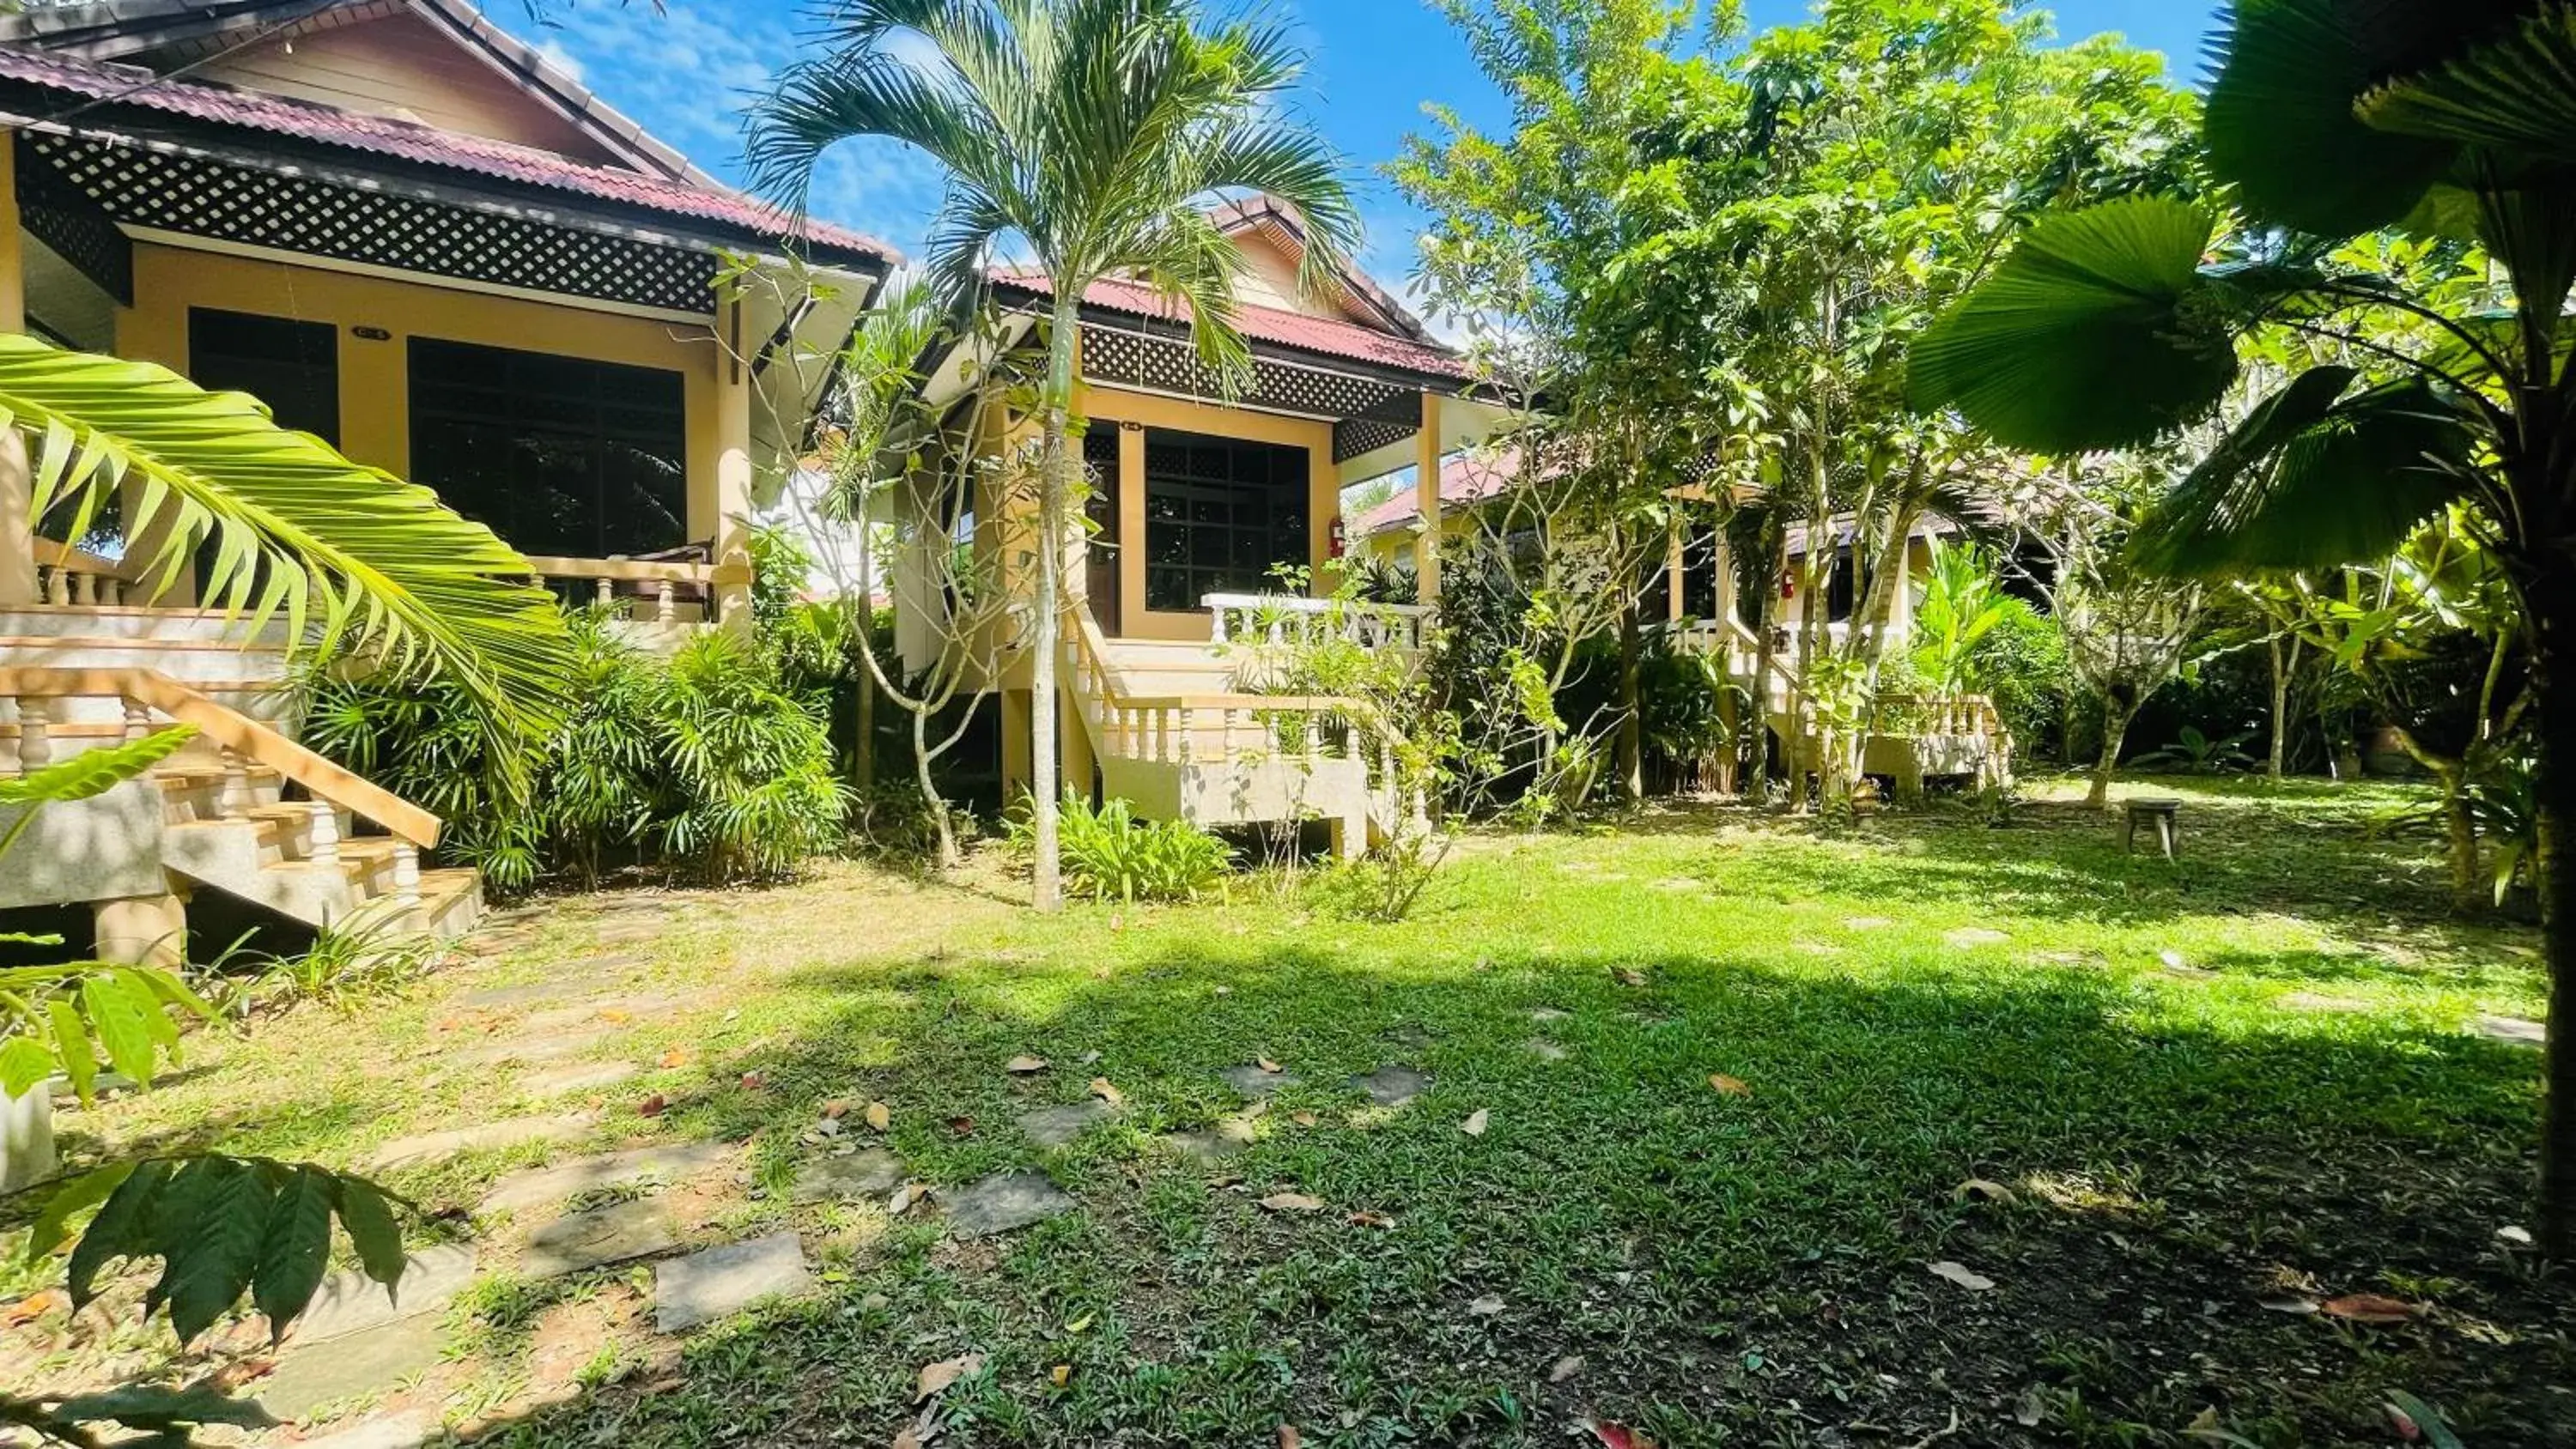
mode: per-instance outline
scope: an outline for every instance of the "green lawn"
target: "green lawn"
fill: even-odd
[[[527,1099],[527,1068],[461,1066],[459,1051],[512,1022],[461,1010],[457,995],[635,954],[640,993],[696,993],[674,1011],[639,1011],[584,1056],[642,1062],[581,1142],[484,1152],[388,1176],[428,1207],[469,1207],[502,1171],[596,1147],[695,1139],[747,1142],[744,1173],[687,1188],[692,1232],[710,1242],[794,1226],[823,1273],[820,1296],[672,1341],[652,1335],[634,1269],[528,1286],[507,1277],[509,1223],[484,1223],[493,1277],[451,1310],[450,1364],[388,1397],[505,1444],[887,1444],[906,1422],[919,1366],[973,1352],[984,1365],[942,1396],[943,1444],[1271,1445],[1287,1423],[1310,1445],[1566,1444],[1577,1420],[1618,1421],[1674,1445],[1912,1446],[1959,1419],[1943,1444],[2182,1444],[2196,1417],[2262,1446],[2394,1444],[2383,1395],[2404,1388],[2440,1405],[2475,1449],[2576,1442],[2576,1294],[2497,1235],[2525,1219],[2539,1054],[2476,1033],[2480,1016],[2536,1018],[2544,1008],[2534,934],[2451,915],[2429,843],[2367,834],[2398,791],[2154,782],[2186,799],[2184,860],[2123,856],[2113,827],[2056,797],[2004,831],[1942,813],[1878,819],[1843,841],[1737,810],[1668,811],[1597,835],[1474,836],[1406,924],[1366,925],[1319,914],[1264,880],[1193,908],[1080,907],[1045,921],[1003,899],[1008,880],[939,887],[851,865],[784,891],[549,903],[532,940],[338,1016],[311,1006],[209,1046],[198,1075],[64,1127],[360,1165],[389,1137],[578,1104]],[[953,1242],[933,1214],[789,1206],[785,1189],[828,1100],[889,1105],[888,1143],[931,1185],[1035,1166],[1080,1201],[1079,1211],[1005,1238]],[[1241,1111],[1219,1070],[1268,1058],[1295,1078],[1251,1124],[1254,1146],[1215,1167],[1179,1159],[1159,1139]],[[1082,1101],[1095,1074],[1125,1094],[1123,1117],[1049,1153],[1012,1122],[1032,1106]],[[0,1335],[0,1375],[67,1373],[95,1358],[51,1317]],[[1394,1062],[1431,1074],[1431,1089],[1402,1109],[1373,1109],[1347,1078]],[[2405,1300],[2416,1316],[2384,1325],[2282,1309],[2365,1291]],[[121,1335],[129,1368],[167,1358],[159,1329]],[[1956,1262],[1994,1285],[1975,1292],[1929,1269]],[[1266,1211],[1282,1191],[1321,1199],[1322,1211]],[[11,1297],[58,1279],[19,1270]]]

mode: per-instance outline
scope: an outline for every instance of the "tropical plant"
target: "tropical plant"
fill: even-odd
[[[1954,545],[1935,539],[1931,544],[1928,567],[1921,576],[1923,593],[1914,611],[1913,660],[1916,675],[1925,687],[1945,697],[1974,691],[1979,644],[2010,617],[2015,600],[2002,591],[1991,556],[1976,545]]]
[[[847,807],[845,788],[836,774],[827,725],[807,703],[783,691],[767,661],[732,634],[704,633],[689,642],[663,671],[653,714],[661,755],[670,777],[669,803],[651,826],[665,851],[718,881],[777,878],[836,842]]]
[[[133,489],[126,537],[153,590],[166,589],[192,559],[203,558],[200,597],[237,611],[252,625],[282,620],[291,644],[323,656],[363,648],[377,666],[446,680],[491,740],[505,780],[525,788],[525,747],[549,735],[563,716],[569,647],[558,612],[523,560],[487,528],[456,515],[429,490],[352,462],[315,437],[278,428],[262,403],[242,393],[210,393],[156,364],[70,352],[15,334],[0,337],[0,423],[22,433],[34,458],[32,515],[79,537],[104,500],[123,485]]]
[[[1080,306],[1094,282],[1134,276],[1189,313],[1197,353],[1234,389],[1250,370],[1250,349],[1236,326],[1236,283],[1246,263],[1204,209],[1233,191],[1263,192],[1296,209],[1307,231],[1300,285],[1322,286],[1359,241],[1357,214],[1330,148],[1276,104],[1298,80],[1302,62],[1283,27],[1208,20],[1192,0],[830,0],[821,13],[829,55],[790,66],[752,110],[749,155],[757,183],[801,207],[821,154],[838,141],[883,136],[918,147],[947,173],[947,194],[924,261],[929,278],[946,299],[987,299],[996,248],[1016,242],[1031,263],[1022,279],[1051,298],[1042,333],[1048,363],[1036,392],[1038,507],[1031,575],[1033,897],[1040,910],[1061,903],[1057,802],[1058,684],[1063,552],[1082,486],[1075,406]]]
[[[255,990],[280,1008],[309,1000],[346,1012],[368,999],[419,978],[441,949],[434,937],[402,928],[399,920],[371,908],[395,903],[378,901],[354,916],[321,928],[305,950],[289,955],[262,954],[251,957],[247,965],[255,974]]]
[[[2273,391],[2169,497],[2143,540],[2148,560],[2175,571],[2327,568],[2385,557],[2420,523],[2456,500],[2473,506],[2519,597],[2538,682],[2537,859],[2555,1019],[2576,1019],[2576,872],[2558,859],[2576,819],[2576,665],[2564,656],[2576,619],[2576,387],[2567,304],[2576,273],[2576,9],[2560,0],[2394,0],[2367,6],[2332,0],[2249,0],[2228,12],[2205,110],[2204,148],[2246,224],[2227,234],[2218,215],[2182,200],[2138,197],[2050,218],[1913,349],[1911,389],[1922,406],[1952,405],[2004,444],[2053,453],[2139,444],[2211,412],[2238,378],[2243,337],[2277,327],[2317,342],[2326,355]],[[2551,1254],[2576,1255],[2576,1034],[2562,1034],[2548,1056],[2541,1148],[2539,1238]],[[2450,258],[2428,283],[2414,261]]]
[[[1139,822],[1129,802],[1115,797],[1095,808],[1089,799],[1068,789],[1060,804],[1062,851],[1075,889],[1088,891],[1096,901],[1187,901],[1213,888],[1226,876],[1231,854],[1222,841],[1185,821]],[[1007,844],[1015,853],[1033,857],[1036,847],[1033,812],[1024,808],[1011,821]]]
[[[2220,738],[2213,738],[2197,726],[2187,724],[2182,726],[2175,740],[2160,748],[2134,757],[2130,764],[2140,768],[2171,766],[2192,774],[2216,774],[2252,766],[2256,761],[2243,747],[2253,736],[2253,731],[2242,731]]]

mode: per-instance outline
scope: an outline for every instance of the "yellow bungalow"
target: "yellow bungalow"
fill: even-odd
[[[458,511],[487,523],[573,598],[626,599],[637,635],[663,645],[688,629],[747,624],[747,527],[755,495],[800,442],[819,378],[796,360],[835,346],[898,257],[867,236],[789,219],[700,171],[461,0],[113,0],[0,15],[0,324],[69,347],[161,363],[209,387],[245,390],[356,460],[433,487]],[[200,725],[207,752],[84,812],[47,812],[0,885],[0,907],[93,902],[104,947],[130,956],[179,928],[184,897],[205,885],[317,924],[387,896],[436,929],[470,920],[479,892],[469,873],[419,870],[440,822],[301,748],[283,687],[282,639],[242,639],[221,614],[196,609],[188,577],[149,595],[111,546],[38,536],[24,464],[0,468],[0,771],[174,717]],[[824,275],[831,295],[741,282],[751,278]]]

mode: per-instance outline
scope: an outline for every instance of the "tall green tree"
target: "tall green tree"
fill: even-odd
[[[1037,390],[1039,512],[1034,552],[1032,774],[1036,906],[1050,911],[1062,904],[1058,834],[1058,667],[1064,555],[1083,482],[1075,413],[1080,305],[1091,284],[1110,277],[1138,278],[1189,311],[1199,357],[1235,387],[1250,374],[1249,347],[1235,324],[1243,258],[1207,212],[1230,193],[1263,192],[1296,208],[1308,227],[1300,285],[1320,286],[1359,242],[1359,223],[1336,153],[1283,105],[1302,73],[1302,57],[1281,26],[1212,19],[1192,0],[835,0],[820,11],[827,53],[786,68],[752,110],[749,152],[757,184],[801,207],[821,153],[848,137],[885,136],[920,149],[945,170],[948,188],[922,264],[945,297],[991,306],[990,269],[1006,247],[1020,254],[1053,302],[1042,333],[1049,361]]]
[[[2385,558],[2424,520],[2456,502],[2469,505],[2519,597],[2538,713],[2537,858],[2552,995],[2539,1175],[2540,1240],[2553,1255],[2576,1254],[2576,874],[2564,859],[2576,808],[2576,408],[2568,303],[2576,282],[2576,7],[2555,0],[2243,0],[2218,39],[2204,122],[2206,151],[2236,216],[2169,198],[2129,199],[2050,218],[1913,350],[1912,394],[1924,407],[1953,406],[2003,444],[2052,453],[2136,445],[2210,414],[2238,377],[2245,337],[2279,327],[2369,353],[2309,366],[2270,394],[2166,500],[2140,540],[2143,559],[2173,572],[2322,568]],[[2373,259],[2372,233],[2417,246],[2483,249],[2491,269],[2430,289]],[[2417,323],[2421,342],[2393,346],[2373,334],[2393,316]]]

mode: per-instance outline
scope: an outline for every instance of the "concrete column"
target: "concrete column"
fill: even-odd
[[[1715,571],[1719,621],[1723,624],[1732,624],[1737,616],[1738,598],[1730,544],[1722,526],[1714,533],[1713,566]]]
[[[1685,586],[1686,564],[1685,534],[1680,520],[1677,516],[1668,523],[1668,547],[1665,583],[1667,598],[1666,620],[1677,625],[1686,618]]]
[[[33,557],[32,472],[22,433],[11,427],[0,441],[0,606],[38,602],[38,575]],[[0,331],[24,332],[23,248],[14,185],[14,133],[0,128]]]
[[[1068,675],[1060,692],[1058,716],[1060,775],[1061,784],[1087,799],[1093,798],[1096,763],[1074,681]]]
[[[176,970],[184,964],[186,949],[186,909],[183,897],[167,891],[160,895],[99,901],[94,906],[94,949],[100,960],[121,964],[151,965]]]
[[[1421,395],[1421,421],[1417,439],[1417,493],[1421,530],[1416,542],[1416,555],[1419,602],[1425,605],[1435,604],[1439,594],[1439,552],[1442,526],[1440,500],[1441,449],[1440,444],[1440,395],[1426,389]]]
[[[752,382],[740,347],[744,302],[737,296],[726,303],[720,323],[728,330],[728,348],[719,350],[716,419],[717,456],[709,518],[692,521],[693,533],[712,533],[716,564],[737,567],[742,578],[715,586],[716,601],[721,627],[747,638],[752,625],[747,574],[750,564],[750,522],[753,482],[752,441]]]
[[[1032,771],[1031,728],[1033,705],[1030,691],[1023,688],[1000,691],[998,699],[1001,736],[1000,776],[1004,809],[1012,808],[1029,788]]]

